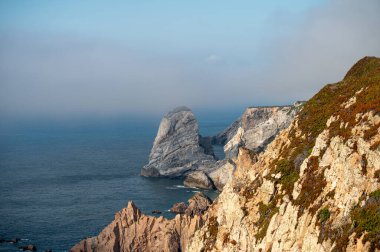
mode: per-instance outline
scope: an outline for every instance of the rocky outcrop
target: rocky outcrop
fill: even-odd
[[[174,204],[170,210],[170,212],[178,214],[184,214],[188,206],[183,202],[179,202],[179,203]]]
[[[290,124],[300,107],[305,102],[297,102],[292,105],[286,106],[251,107],[247,108],[241,117],[222,132],[215,136],[214,136],[212,140],[214,144],[224,145],[224,150],[227,158],[234,159],[236,158],[239,147],[245,147],[257,153],[263,151],[266,147],[282,129],[287,128]]]
[[[135,205],[133,202],[128,202],[128,206],[116,214],[114,221],[105,228],[98,236],[85,239],[73,247],[70,251],[73,252],[113,251],[165,251],[172,252],[183,251],[194,234],[204,223],[204,218],[202,215],[207,209],[211,203],[210,199],[201,193],[197,193],[190,199],[184,215],[178,214],[175,218],[170,220],[163,217],[156,217],[144,215]]]
[[[259,153],[270,143],[278,132],[284,128],[288,127],[301,103],[297,103],[292,106],[264,107],[252,107],[247,109],[242,116],[223,132],[213,137],[203,137],[199,135],[198,124],[194,115],[191,110],[185,107],[179,107],[168,113],[162,120],[150,155],[149,163],[141,169],[141,175],[146,176],[185,177],[184,184],[189,187],[195,187],[203,189],[216,189],[221,190],[223,187],[232,176],[233,168],[239,147],[245,147]],[[214,155],[212,147],[212,143],[223,144],[226,157],[223,161],[216,161]]]
[[[265,151],[255,158],[249,149],[239,149],[234,176],[227,184],[218,198],[207,212],[207,220],[203,227],[197,231],[185,251],[380,251],[380,94],[380,58],[364,58],[355,65],[341,82],[326,86],[303,106],[289,128],[281,132]]]
[[[214,162],[215,158],[212,150],[211,139],[207,138],[202,138],[199,134],[199,129],[197,121],[192,111],[186,107],[179,107],[168,113],[161,121],[150,155],[148,164],[141,169],[141,176],[156,177],[162,176],[169,177],[182,177],[188,172],[196,170],[201,166],[207,165]]]
[[[220,161],[204,165],[196,171],[190,172],[186,177],[184,183],[186,186],[207,189],[217,188],[220,191],[232,176],[235,164],[234,163],[238,154],[239,148],[243,147],[253,151],[255,153],[261,153],[266,147],[275,137],[280,131],[288,127],[299,109],[304,102],[297,102],[293,105],[285,106],[257,107],[253,107],[247,108],[241,117],[225,130],[212,138],[212,143],[224,145],[225,159]]]

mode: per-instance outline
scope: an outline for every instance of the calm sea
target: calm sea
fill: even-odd
[[[186,201],[196,189],[184,188],[180,180],[143,178],[139,176],[140,168],[147,163],[149,154],[159,123],[159,118],[154,120],[126,119],[101,121],[93,120],[71,123],[63,123],[46,121],[30,123],[26,122],[0,130],[0,237],[4,239],[21,238],[21,242],[17,245],[5,243],[0,244],[0,251],[18,251],[17,246],[24,244],[35,244],[39,252],[49,249],[56,251],[66,251],[83,238],[96,235],[114,218],[114,214],[126,205],[129,200],[133,200],[144,213],[150,214],[153,209],[162,210],[165,217],[173,217],[167,211],[175,202]],[[240,114],[236,113],[229,116],[227,121],[225,115],[215,119],[199,119],[202,135],[213,135],[227,127]],[[224,154],[220,146],[216,151],[219,158]],[[216,197],[216,193],[212,191],[205,191],[211,197]]]

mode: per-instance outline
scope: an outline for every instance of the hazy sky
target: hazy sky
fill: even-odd
[[[175,106],[186,105],[195,109],[207,109],[284,104],[309,98],[325,84],[339,81],[351,65],[365,55],[380,56],[380,0],[374,0],[314,0],[242,1],[220,0],[194,0],[190,1],[166,0],[123,0],[117,1],[39,0],[1,0],[0,5],[0,116],[30,117],[37,116],[99,115],[160,114]]]

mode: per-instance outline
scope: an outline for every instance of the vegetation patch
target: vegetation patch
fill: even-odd
[[[319,166],[319,161],[317,155],[309,158],[307,166],[305,170],[304,180],[302,182],[302,188],[300,193],[294,203],[300,206],[300,209],[298,213],[300,216],[306,208],[307,209],[310,205],[314,204],[314,207],[310,208],[311,214],[315,214],[319,207],[321,203],[315,205],[315,202],[322,192],[324,187],[326,186],[326,182],[324,176],[324,168],[321,169]]]
[[[335,84],[329,84],[324,87],[306,103],[305,103],[295,119],[299,127],[292,127],[288,136],[290,144],[281,150],[279,157],[271,161],[271,173],[266,178],[274,180],[270,175],[282,171],[282,178],[276,181],[282,184],[285,191],[292,200],[291,193],[295,183],[299,176],[299,169],[298,165],[300,162],[296,160],[302,153],[311,154],[311,151],[315,144],[315,140],[322,131],[327,128],[326,124],[329,118],[333,116],[338,119],[330,124],[329,128],[329,138],[339,136],[345,141],[349,139],[352,135],[352,128],[357,124],[356,117],[357,114],[364,114],[370,111],[375,114],[380,114],[380,59],[373,57],[365,57],[359,61],[350,69],[345,77],[342,81]],[[317,187],[323,186],[323,180],[319,172],[315,171],[313,175],[308,178],[308,180],[317,180],[316,188],[312,188],[312,194],[317,195],[319,190]],[[365,137],[369,139],[375,135],[378,129],[378,125],[368,130]],[[356,102],[346,108],[341,106],[353,97],[356,97]],[[378,147],[380,143],[376,143],[374,148]],[[360,118],[364,122],[366,118]],[[299,204],[303,204],[300,200]]]
[[[274,200],[267,205],[262,202],[259,203],[259,211],[260,217],[256,224],[259,228],[259,229],[255,236],[257,241],[262,240],[265,236],[270,223],[271,218],[278,212],[278,206],[277,208]]]
[[[322,209],[321,209],[318,215],[318,220],[319,218],[320,223],[323,223],[327,221],[330,217],[330,212],[328,208],[324,208]]]
[[[214,216],[213,216],[209,218],[209,222],[208,223],[207,228],[209,235],[207,236],[206,232],[203,236],[204,244],[204,249],[203,247],[202,251],[211,251],[215,244],[219,228],[219,223],[217,222],[217,218]]]
[[[364,175],[367,174],[367,170],[368,162],[365,154],[364,153],[361,157],[361,168],[362,172]]]
[[[372,193],[371,193],[363,206],[358,205],[351,210],[350,217],[351,223],[347,223],[337,228],[332,228],[331,222],[327,220],[325,222],[321,222],[321,230],[319,238],[319,242],[329,238],[335,242],[335,247],[334,245],[333,251],[345,251],[349,241],[349,237],[354,233],[356,234],[355,238],[360,238],[364,234],[365,234],[363,242],[370,242],[371,246],[371,251],[374,251],[376,249],[380,249],[380,189]]]

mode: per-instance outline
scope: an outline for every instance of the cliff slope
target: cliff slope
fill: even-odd
[[[300,106],[304,102],[297,102],[294,105],[280,106],[249,107],[244,111],[243,115],[226,129],[212,138],[214,144],[224,145],[224,150],[227,158],[235,159],[236,158],[239,147],[245,147],[258,153],[265,149],[265,148],[281,130],[286,128],[290,125]]]
[[[208,217],[204,226],[196,232],[186,251],[369,251],[380,250],[380,88],[380,58],[368,57],[362,59],[352,67],[341,82],[327,85],[303,106],[290,127],[280,133],[276,138],[257,159],[248,149],[240,149],[233,178],[224,188],[217,200],[207,211]]]

